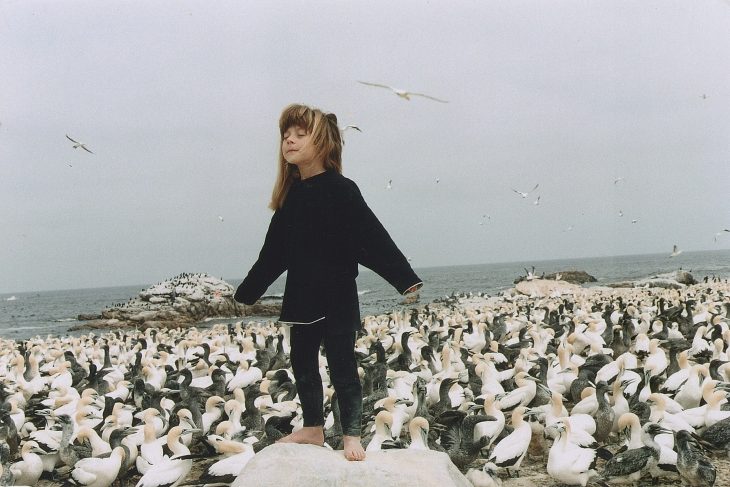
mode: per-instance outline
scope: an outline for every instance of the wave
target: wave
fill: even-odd
[[[52,320],[55,322],[70,322],[77,321],[77,319],[75,318],[64,318],[60,319]]]
[[[366,290],[358,291],[357,294],[361,296],[372,292],[372,290],[368,289],[364,289]]]

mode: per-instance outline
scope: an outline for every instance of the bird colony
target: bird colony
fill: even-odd
[[[386,449],[408,449],[416,456],[427,450],[443,452],[475,486],[511,485],[516,477],[539,479],[545,485],[605,485],[614,483],[707,486],[722,485],[730,449],[730,364],[728,360],[730,288],[726,282],[714,282],[676,288],[570,288],[570,293],[539,296],[507,292],[499,296],[453,295],[421,307],[365,318],[356,345],[363,387],[363,444],[368,452]],[[4,485],[46,485],[50,482],[99,487],[118,481],[139,487],[247,485],[245,466],[258,452],[303,424],[288,357],[288,329],[273,322],[237,322],[208,328],[120,330],[102,335],[5,341],[0,349],[0,482]],[[341,449],[337,399],[329,382],[325,351],[319,357],[324,387],[326,448]]]

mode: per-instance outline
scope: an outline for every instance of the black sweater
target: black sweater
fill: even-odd
[[[358,273],[358,262],[376,272],[402,294],[412,286],[422,283],[380,222],[365,202],[356,184],[335,171],[328,171],[293,183],[282,207],[273,214],[260,256],[235,292],[235,300],[252,305],[286,269],[287,277],[280,321],[286,323],[311,323],[326,318],[337,325],[356,330],[360,328],[359,304],[355,279]]]

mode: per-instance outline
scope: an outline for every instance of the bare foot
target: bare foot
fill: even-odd
[[[361,438],[358,436],[349,436],[343,435],[344,452],[345,458],[350,461],[361,461],[365,459],[365,451],[361,444]]]
[[[310,427],[303,427],[297,431],[278,440],[277,443],[288,443],[307,444],[311,444],[319,446],[323,446],[324,442],[324,437],[323,428],[320,426],[314,426]]]

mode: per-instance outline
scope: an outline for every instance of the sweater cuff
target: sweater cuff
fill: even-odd
[[[412,293],[417,291],[420,290],[423,285],[423,281],[420,281],[406,288],[401,294],[404,295]]]

